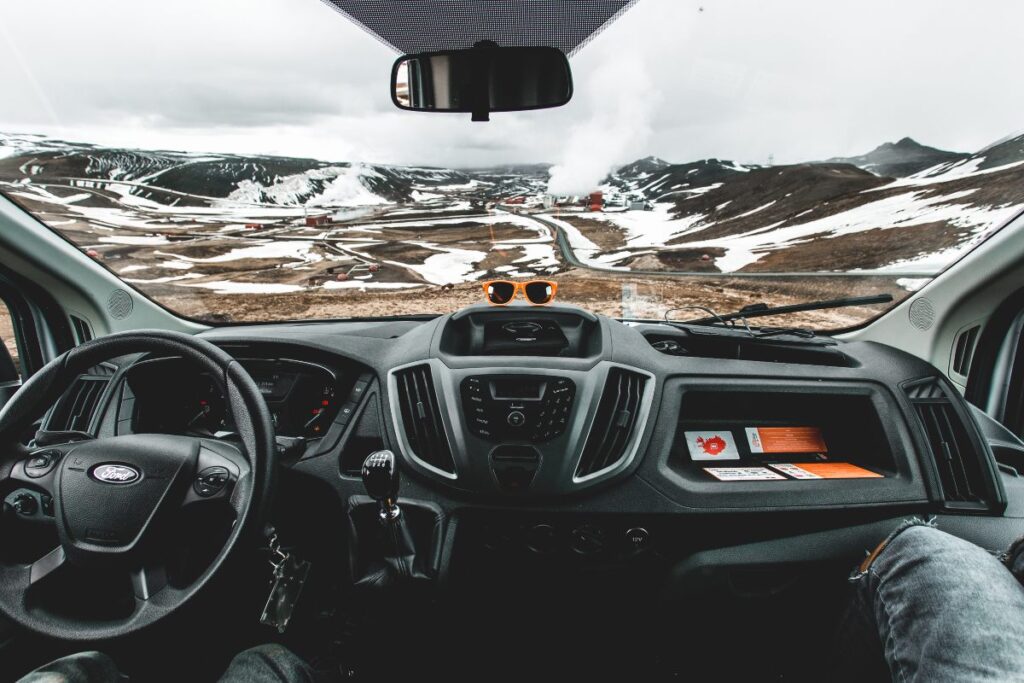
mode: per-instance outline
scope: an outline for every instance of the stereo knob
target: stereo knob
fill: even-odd
[[[548,524],[541,523],[535,525],[528,530],[526,534],[526,545],[532,551],[539,554],[548,554],[557,550],[558,542],[558,534],[554,527]]]
[[[508,424],[513,427],[520,427],[524,425],[526,421],[525,415],[519,411],[513,411],[508,414],[507,419]]]
[[[571,546],[574,551],[581,555],[593,555],[601,552],[605,546],[605,534],[602,528],[592,525],[587,524],[575,528],[571,533]]]

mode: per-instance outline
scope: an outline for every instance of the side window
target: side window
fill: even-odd
[[[6,303],[0,298],[0,341],[5,350],[0,350],[0,383],[18,381],[23,375],[19,358],[19,354],[15,329],[11,312]]]
[[[1019,437],[1024,438],[1024,288],[1017,291],[996,307],[979,333],[971,333],[971,327],[960,330],[954,346],[950,369],[955,371],[958,363],[964,366],[960,373],[967,375],[965,398]]]

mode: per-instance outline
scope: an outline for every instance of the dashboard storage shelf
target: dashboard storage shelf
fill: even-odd
[[[896,475],[891,447],[869,393],[802,393],[798,391],[778,392],[770,388],[762,390],[697,390],[684,392],[672,465],[685,475],[708,480],[707,467],[736,466],[772,467],[778,464],[848,463],[882,477]]]
[[[665,479],[675,484],[667,492],[679,502],[696,507],[751,509],[778,509],[809,506],[836,507],[890,503],[926,503],[928,495],[914,454],[913,443],[902,411],[892,394],[869,382],[778,380],[766,384],[743,379],[702,379],[669,382],[666,386],[664,413],[677,415],[675,424],[664,438],[657,466]]]

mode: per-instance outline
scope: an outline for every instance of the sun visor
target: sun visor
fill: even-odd
[[[482,40],[492,40],[500,46],[554,46],[571,56],[634,4],[638,0],[589,0],[585,2],[570,0],[323,0],[398,52],[409,53],[468,48]]]

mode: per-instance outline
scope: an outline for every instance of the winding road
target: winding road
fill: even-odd
[[[899,278],[930,278],[936,276],[935,272],[921,272],[903,271],[897,272],[873,270],[855,271],[800,271],[778,272],[746,272],[742,271],[724,272],[635,269],[631,268],[627,270],[585,263],[579,260],[574,251],[563,227],[541,216],[525,214],[513,214],[523,218],[527,218],[547,227],[552,233],[565,261],[576,268],[625,275],[651,277],[667,277],[671,278],[692,276],[707,277],[750,278],[818,277],[829,278],[843,277],[858,278],[873,277],[889,279]],[[511,213],[497,208],[496,212]]]

